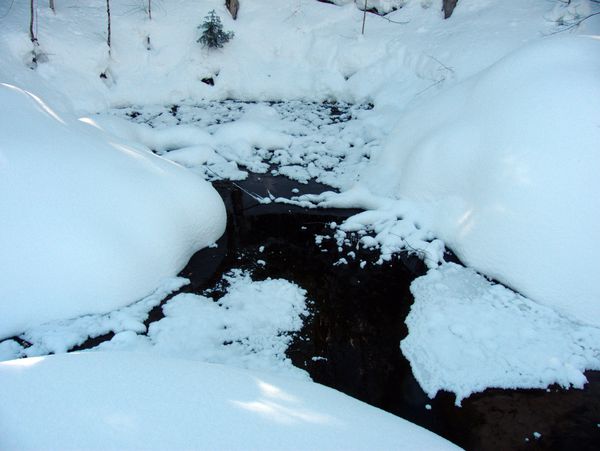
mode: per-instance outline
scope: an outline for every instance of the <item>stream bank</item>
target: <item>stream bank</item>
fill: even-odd
[[[404,322],[413,301],[409,286],[413,280],[427,272],[427,268],[417,256],[403,253],[382,264],[375,264],[379,257],[378,252],[353,246],[353,256],[348,256],[346,246],[341,254],[333,237],[332,222],[339,223],[358,211],[339,209],[307,209],[285,204],[260,204],[244,191],[264,196],[269,192],[275,196],[289,197],[298,184],[286,178],[267,175],[250,174],[246,181],[213,183],[225,201],[228,212],[228,229],[215,248],[204,249],[196,254],[181,274],[192,281],[183,291],[200,292],[215,285],[224,273],[234,267],[251,271],[253,279],[280,278],[290,280],[307,290],[311,314],[287,351],[294,365],[306,370],[314,381],[331,387],[425,427],[467,449],[482,450],[530,449],[569,450],[596,450],[600,439],[600,372],[586,372],[589,382],[583,390],[552,387],[547,390],[509,390],[489,389],[463,400],[462,407],[456,407],[454,395],[443,392],[430,400],[415,379],[409,364],[400,351],[399,342],[409,333]],[[302,186],[302,192],[319,192],[328,188],[315,182]],[[450,253],[447,259],[457,261]]]

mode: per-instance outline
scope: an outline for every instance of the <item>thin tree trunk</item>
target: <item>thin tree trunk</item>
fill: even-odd
[[[110,4],[110,0],[106,0],[107,10],[107,43],[109,50],[109,57],[111,53],[111,21]]]
[[[51,10],[55,13],[56,13],[55,8],[55,0],[49,0],[49,6]]]
[[[367,12],[367,1],[369,0],[365,0],[364,7],[363,15],[362,28],[361,34],[364,35],[366,18]]]
[[[239,0],[225,0],[225,5],[234,20],[236,21],[239,8]]]
[[[443,0],[443,5],[444,19],[448,19],[452,14],[455,8],[458,1],[459,0]]]
[[[37,38],[35,34],[34,28],[35,16],[35,9],[34,0],[30,0],[30,22],[29,31],[30,39],[32,43],[37,44]]]
[[[151,0],[148,0],[148,10],[149,20],[152,20],[152,9]]]

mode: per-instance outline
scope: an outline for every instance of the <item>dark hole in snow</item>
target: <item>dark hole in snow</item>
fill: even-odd
[[[69,350],[69,352],[75,352],[93,348],[106,341],[110,340],[114,337],[115,333],[113,331],[94,337],[90,337],[84,342],[77,346],[76,346]]]
[[[213,78],[211,77],[201,78],[201,82],[206,84],[210,86],[214,86],[215,83]]]

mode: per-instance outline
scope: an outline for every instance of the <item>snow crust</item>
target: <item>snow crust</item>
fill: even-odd
[[[105,353],[97,352],[24,359],[0,363],[0,384],[3,389],[0,417],[2,428],[0,446],[4,449],[241,449],[459,449],[440,437],[406,421],[325,387],[309,382],[285,379],[268,374],[247,372],[217,365],[151,356],[140,353]]]
[[[439,390],[455,392],[457,404],[470,395],[489,387],[504,388],[545,388],[552,384],[582,388],[587,381],[583,370],[600,370],[600,329],[579,324],[559,315],[556,311],[527,299],[498,284],[490,282],[473,270],[451,263],[447,263],[414,281],[411,286],[415,301],[407,318],[409,334],[401,343],[402,352],[410,362],[414,375],[428,395],[433,398]]]
[[[0,306],[0,337],[7,337],[44,322],[92,313],[106,312],[146,296],[165,278],[175,276],[195,251],[217,240],[225,228],[225,210],[221,198],[208,183],[177,165],[152,155],[148,150],[105,134],[65,113],[59,114],[40,98],[12,85],[0,84],[0,223],[0,284],[2,291]]]

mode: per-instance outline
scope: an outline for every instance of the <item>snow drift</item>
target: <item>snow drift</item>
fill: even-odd
[[[0,337],[5,337],[46,321],[111,310],[139,299],[154,289],[163,278],[175,275],[185,264],[193,252],[217,240],[225,228],[225,210],[221,199],[208,183],[179,166],[155,156],[145,149],[127,144],[65,114],[60,116],[37,96],[10,85],[0,83],[0,250],[0,284],[2,291],[0,302]]]
[[[423,449],[459,449],[440,437],[406,421],[328,388],[309,382],[286,379],[266,374],[248,372],[220,366],[174,359],[160,359],[140,353],[109,353],[96,352],[17,360],[0,363],[0,382],[4,392],[0,412],[1,431],[0,446],[4,449],[226,449],[275,449]]]
[[[487,70],[404,115],[380,157],[363,180],[374,192],[423,202],[430,207],[432,228],[466,264],[536,300],[584,322],[600,325],[600,285],[595,282],[600,243],[594,236],[600,228],[600,177],[600,137],[599,106],[600,40],[594,37],[563,37],[543,40],[504,58]]]

